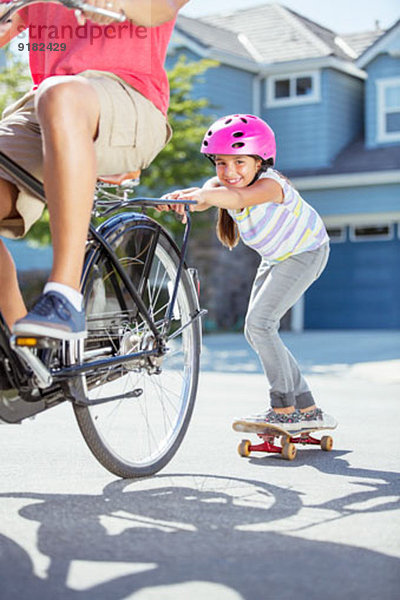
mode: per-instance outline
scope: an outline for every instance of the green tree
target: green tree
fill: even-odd
[[[199,152],[201,141],[207,126],[213,120],[212,116],[204,114],[204,110],[212,107],[207,98],[194,98],[192,92],[195,84],[208,69],[218,66],[216,61],[205,59],[194,62],[188,61],[185,56],[180,56],[174,66],[168,71],[171,93],[170,105],[168,115],[169,122],[174,132],[171,140],[149,167],[142,174],[141,186],[138,190],[138,194],[154,196],[159,196],[172,189],[188,187],[200,182],[214,173],[210,162],[202,158]],[[171,231],[178,234],[182,229],[173,213],[158,213],[152,210],[152,216],[162,223]],[[209,221],[209,217],[199,213],[196,217],[196,227],[201,227]]]
[[[0,72],[0,112],[2,113],[5,107],[15,101],[25,93],[28,91],[32,84],[32,80],[29,73],[28,65],[15,55],[8,47],[4,52],[6,57],[6,65]]]
[[[215,61],[205,59],[195,62],[190,62],[182,55],[168,73],[171,91],[171,97],[168,118],[174,132],[173,138],[142,176],[142,185],[154,195],[163,193],[167,190],[177,186],[182,187],[190,185],[199,180],[210,175],[211,170],[207,161],[201,160],[199,153],[200,144],[206,128],[213,118],[204,114],[204,109],[210,107],[209,101],[205,98],[194,98],[191,94],[196,80],[208,69],[218,65]]]

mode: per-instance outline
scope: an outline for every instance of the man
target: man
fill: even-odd
[[[28,314],[18,286],[14,263],[4,243],[0,241],[0,308],[12,332],[21,335],[47,336],[67,340],[78,339],[86,336],[85,316],[80,291],[80,280],[95,185],[97,176],[138,170],[147,166],[168,141],[171,134],[166,117],[169,95],[168,83],[164,65],[167,47],[177,14],[187,0],[86,0],[89,4],[124,14],[129,21],[118,24],[105,17],[78,14],[58,4],[34,4],[18,12],[6,30],[0,32],[0,45],[6,44],[11,38],[29,28],[30,67],[34,84],[34,89],[6,110],[0,123],[0,150],[43,181],[49,210],[54,259],[49,281],[34,307]],[[15,238],[23,236],[42,213],[42,203],[17,184],[0,169],[0,235]]]

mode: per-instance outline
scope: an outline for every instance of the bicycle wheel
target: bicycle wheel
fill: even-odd
[[[104,467],[116,475],[127,478],[154,474],[169,462],[181,443],[191,417],[197,389],[201,335],[199,319],[192,320],[198,306],[198,300],[190,274],[184,267],[179,286],[165,355],[159,358],[133,359],[121,366],[104,369],[98,374],[84,376],[88,397],[92,400],[119,395],[120,399],[90,407],[74,405],[75,414],[84,439],[95,456]],[[83,285],[88,327],[88,338],[85,345],[84,360],[129,354],[153,347],[154,337],[104,251],[98,250],[89,258],[84,277]],[[179,262],[177,250],[166,233],[157,223],[147,218],[127,218],[125,213],[119,223],[103,235],[118,257],[119,262],[139,292],[158,330],[160,330],[170,301]]]

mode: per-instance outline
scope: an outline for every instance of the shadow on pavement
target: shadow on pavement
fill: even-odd
[[[316,509],[326,509],[336,511],[339,518],[355,514],[377,512],[399,509],[398,497],[400,496],[400,478],[398,473],[391,471],[385,471],[352,467],[349,462],[343,459],[348,451],[333,450],[327,454],[318,449],[299,450],[296,456],[296,460],[292,462],[285,462],[280,455],[253,455],[249,460],[252,464],[269,468],[277,467],[298,468],[304,465],[311,466],[323,473],[338,476],[343,476],[347,479],[354,478],[367,481],[355,481],[356,486],[365,485],[367,489],[363,491],[357,491],[352,494],[313,506]],[[360,508],[361,503],[365,506]],[[354,505],[359,505],[355,509]]]
[[[35,574],[34,559],[11,539],[0,537],[0,575],[2,600],[30,599],[85,600],[152,599],[201,598],[193,595],[176,595],[179,588],[164,588],[159,596],[157,586],[173,586],[201,582],[219,585],[218,600],[266,598],[338,598],[393,599],[399,583],[398,560],[375,552],[347,545],[306,540],[283,533],[257,530],[259,526],[296,515],[302,507],[301,495],[293,490],[245,479],[200,475],[163,475],[134,482],[117,481],[107,486],[101,495],[66,494],[4,494],[0,497],[26,499],[27,503],[18,511],[21,518],[38,523],[37,550],[51,560],[44,580]],[[108,562],[132,565],[132,571],[122,576],[102,577],[102,565]],[[350,469],[352,476],[379,478],[389,482],[388,473]],[[339,453],[335,454],[336,473],[350,474]],[[97,577],[90,579],[87,570],[89,563],[97,563]],[[347,499],[333,501],[335,510],[346,511]],[[323,472],[327,463],[318,461]],[[254,530],[243,530],[250,525]]]

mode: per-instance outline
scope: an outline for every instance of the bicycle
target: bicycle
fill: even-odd
[[[88,337],[83,341],[63,342],[48,338],[13,337],[0,313],[0,353],[7,390],[0,391],[0,422],[18,423],[67,400],[71,402],[81,433],[94,456],[111,473],[124,478],[147,476],[156,473],[170,461],[180,446],[190,421],[197,390],[201,344],[201,317],[206,313],[199,306],[197,271],[187,267],[185,260],[191,225],[189,202],[184,203],[187,220],[180,250],[165,228],[145,213],[147,207],[166,203],[161,199],[134,197],[137,173],[126,179],[100,178],[97,183],[81,284],[87,319]],[[43,184],[0,151],[0,166],[16,180],[45,203]],[[86,6],[70,0],[62,0],[62,4],[79,8]],[[17,0],[12,9],[30,4],[34,0]],[[143,212],[132,211],[132,207],[140,207]],[[9,10],[0,22],[10,17]]]

